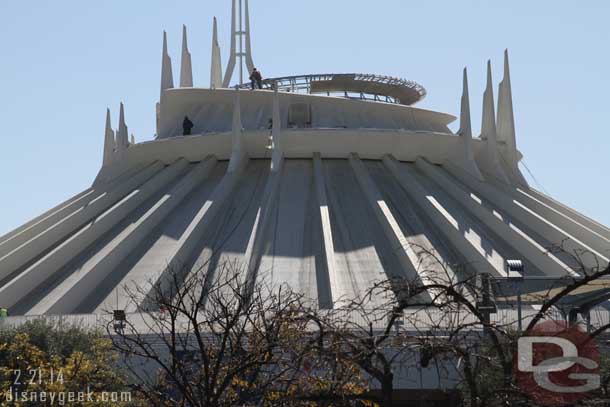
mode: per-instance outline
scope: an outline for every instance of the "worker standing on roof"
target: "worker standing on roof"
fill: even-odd
[[[189,116],[185,116],[183,123],[183,135],[186,136],[191,135],[192,128],[194,127],[193,123],[192,123],[188,117]]]
[[[254,67],[250,77],[252,89],[253,90],[257,87],[259,88],[257,89],[262,89],[262,76],[260,72],[255,68]]]

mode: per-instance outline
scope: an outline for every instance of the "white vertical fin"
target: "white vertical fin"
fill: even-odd
[[[246,60],[245,60],[247,68],[249,73],[251,73],[255,67],[253,62],[251,44],[250,20],[249,15],[249,0],[245,0],[245,44],[246,48],[245,53]]]
[[[106,117],[105,130],[104,147],[103,158],[103,166],[108,165],[112,162],[115,149],[115,135],[112,129],[111,124],[110,110],[107,109]]]
[[[181,68],[180,81],[180,87],[193,87],[193,81],[192,68],[191,55],[188,49],[187,37],[187,33],[186,26],[183,24],[182,43]]]
[[[493,176],[502,182],[508,183],[509,181],[505,173],[501,164],[498,149],[495,114],[492,77],[491,68],[491,63],[488,59],[487,68],[487,83],[483,99],[482,119],[481,132],[481,137],[484,141],[485,145],[484,151],[482,151],[482,166],[485,172]]]
[[[127,149],[129,144],[128,139],[128,128],[125,122],[124,106],[121,101],[120,108],[119,121],[119,125],[116,142],[117,144],[117,151],[122,152]]]
[[[223,87],[228,89],[233,74],[236,62],[236,6],[235,2],[239,0],[232,0],[232,10],[231,33],[231,42],[230,57],[227,66],[223,82]]]
[[[169,89],[174,87],[173,80],[172,66],[171,59],[168,53],[167,44],[167,35],[165,31],[163,33],[163,41],[162,62],[161,85],[161,95],[165,89]]]
[[[472,142],[472,131],[470,110],[467,71],[465,67],[463,73],[463,91],[461,99],[460,120],[460,129],[458,132],[461,138],[461,142],[463,150],[462,159],[462,167],[471,175],[482,181],[483,179],[475,160]]]
[[[497,134],[502,154],[507,164],[510,177],[517,183],[527,186],[527,182],[518,168],[518,163],[520,159],[516,144],[516,137],[510,75],[508,54],[508,50],[504,51],[504,74],[503,79],[499,85],[498,100],[497,123]]]
[[[243,137],[243,129],[241,119],[241,101],[239,87],[236,87],[235,91],[233,108],[232,139],[232,150],[228,170],[227,172],[231,173],[237,171],[240,167],[245,155],[245,147]]]
[[[221,52],[218,40],[218,35],[217,20],[214,16],[213,25],[213,34],[212,49],[211,68],[211,72],[210,87],[213,89],[221,88],[223,86],[222,79],[222,71],[221,56]]]
[[[278,171],[281,167],[281,161],[283,158],[283,152],[281,138],[281,119],[280,110],[279,93],[276,85],[275,87],[273,99],[272,132],[273,149],[272,156],[271,171]]]

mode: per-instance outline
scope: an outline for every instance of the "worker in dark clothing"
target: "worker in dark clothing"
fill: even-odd
[[[185,116],[183,123],[183,135],[186,136],[191,135],[192,128],[194,127],[193,123],[192,123],[188,117],[189,116]]]
[[[259,88],[257,89],[262,89],[262,76],[260,72],[255,68],[254,68],[250,76],[251,83],[252,89],[253,90],[257,87]]]

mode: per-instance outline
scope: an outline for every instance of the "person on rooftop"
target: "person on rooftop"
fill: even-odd
[[[253,90],[257,87],[259,88],[257,89],[262,89],[262,77],[261,73],[256,69],[258,68],[253,68],[253,70],[250,76],[251,83],[252,89]]]
[[[188,117],[189,116],[185,116],[183,123],[183,135],[186,136],[191,135],[192,128],[194,127],[194,126],[192,122]]]

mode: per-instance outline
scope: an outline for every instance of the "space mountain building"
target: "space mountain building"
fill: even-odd
[[[183,30],[180,71],[173,70],[164,32],[160,97],[157,107],[157,130],[154,140],[138,143],[130,136],[122,103],[116,131],[107,111],[102,168],[91,187],[0,238],[0,306],[8,308],[12,316],[84,314],[93,315],[119,309],[134,314],[141,306],[126,294],[126,287],[136,286],[145,293],[172,265],[194,269],[205,265],[210,273],[228,261],[243,264],[245,283],[262,279],[294,288],[325,309],[335,308],[342,298],[355,298],[364,294],[376,281],[394,277],[423,280],[421,249],[433,252],[447,265],[462,264],[472,273],[488,275],[499,280],[507,277],[507,260],[521,260],[525,276],[524,291],[539,292],[551,280],[582,275],[583,268],[599,269],[610,262],[610,229],[573,210],[529,186],[518,167],[522,156],[516,141],[508,53],[504,57],[504,75],[496,91],[488,62],[480,135],[476,135],[471,122],[467,73],[464,68],[459,130],[456,134],[447,127],[457,118],[449,114],[414,107],[426,94],[424,87],[410,80],[371,74],[312,74],[264,79],[263,89],[252,91],[247,77],[254,66],[247,1],[244,10],[233,4],[230,59],[223,68],[215,19],[209,87],[195,87],[185,26]],[[607,292],[600,288],[582,293],[602,303]],[[191,135],[182,134],[185,116],[193,123]],[[578,261],[570,253],[582,253]]]

